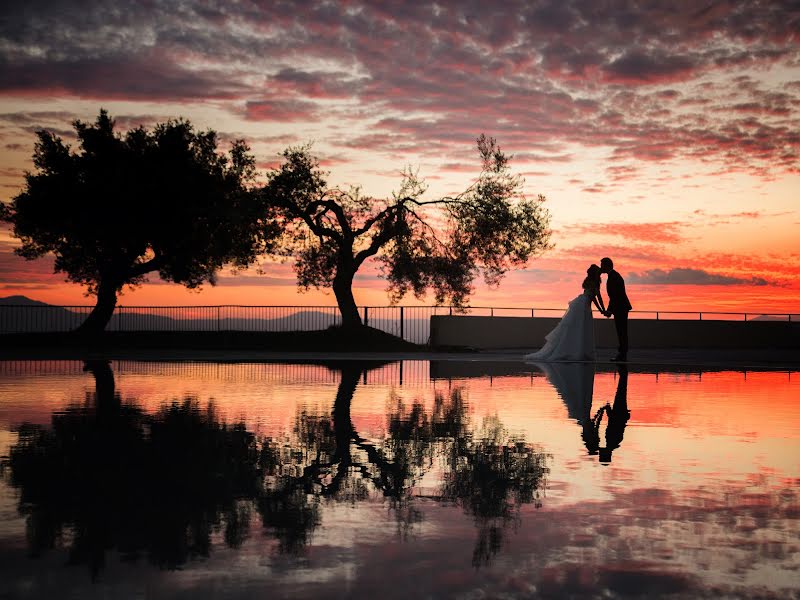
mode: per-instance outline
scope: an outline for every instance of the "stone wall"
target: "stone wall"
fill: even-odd
[[[630,319],[629,324],[630,348],[719,348],[724,349],[757,348],[800,349],[800,323],[795,321],[658,320],[653,319]],[[544,336],[557,325],[559,318],[536,317],[432,316],[431,321],[431,344],[434,348],[465,347],[480,349],[535,349],[544,345]],[[601,348],[616,348],[617,342],[613,319],[594,318],[596,347]]]

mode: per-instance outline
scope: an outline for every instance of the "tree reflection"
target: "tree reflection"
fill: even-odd
[[[408,537],[424,517],[419,501],[422,477],[435,469],[441,485],[426,498],[461,507],[476,523],[478,534],[472,563],[485,565],[502,546],[504,530],[518,522],[522,504],[539,505],[547,471],[545,455],[522,438],[511,436],[497,417],[487,417],[477,429],[470,421],[468,405],[460,388],[436,395],[429,409],[421,399],[408,403],[395,393],[389,397],[385,439],[369,440],[355,428],[351,414],[353,397],[365,372],[386,364],[345,361],[326,365],[341,375],[331,413],[319,415],[300,410],[289,436],[258,439],[241,424],[229,425],[219,420],[212,405],[202,409],[191,397],[151,413],[120,398],[109,363],[95,360],[84,366],[95,378],[95,391],[82,402],[53,414],[50,428],[24,424],[6,462],[8,479],[20,492],[19,511],[25,516],[30,550],[33,557],[62,544],[67,549],[70,564],[86,564],[94,577],[104,567],[108,553],[115,550],[126,560],[145,558],[157,567],[175,569],[195,557],[207,557],[218,534],[229,547],[239,547],[248,536],[252,519],[257,514],[266,533],[277,541],[277,553],[300,557],[321,523],[323,502],[357,503],[377,496],[387,502],[402,537]]]
[[[135,560],[144,555],[153,564],[163,568],[176,568],[195,556],[208,556],[213,532],[222,531],[227,544],[236,547],[246,538],[250,518],[248,504],[241,500],[255,497],[259,484],[258,457],[254,436],[241,425],[229,426],[218,421],[212,405],[203,411],[192,398],[165,407],[151,416],[135,405],[124,403],[115,389],[113,372],[106,362],[87,362],[86,369],[95,375],[96,391],[87,395],[84,405],[72,405],[62,412],[54,413],[50,429],[28,424],[20,427],[18,443],[12,447],[7,463],[11,484],[20,490],[19,511],[25,515],[30,552],[34,557],[62,542],[68,547],[69,564],[86,564],[94,577],[104,566],[107,552],[116,548],[125,560]]]
[[[326,365],[341,374],[331,415],[315,415],[302,411],[296,418],[292,439],[264,439],[261,453],[261,466],[265,475],[265,485],[258,506],[264,526],[279,540],[279,551],[291,554],[299,554],[320,522],[319,505],[321,499],[355,502],[367,498],[372,488],[379,490],[386,496],[400,503],[405,494],[409,475],[407,462],[393,451],[404,451],[407,446],[393,448],[389,445],[379,448],[359,435],[352,423],[351,406],[354,393],[363,374],[386,363],[365,363],[344,361]]]
[[[473,431],[461,389],[456,388],[447,396],[437,392],[430,412],[418,400],[408,406],[396,394],[391,397],[387,420],[387,435],[378,445],[362,437],[351,422],[352,398],[366,367],[353,362],[331,366],[342,374],[331,416],[316,416],[301,412],[296,419],[293,440],[265,440],[265,470],[272,478],[266,496],[279,502],[261,505],[263,520],[282,540],[281,550],[297,553],[319,523],[318,498],[329,498],[354,502],[368,497],[373,491],[388,499],[401,536],[406,537],[424,516],[415,504],[415,487],[437,460],[444,469],[444,481],[435,499],[458,505],[475,518],[479,533],[473,556],[475,566],[489,562],[502,545],[504,529],[517,522],[522,504],[540,505],[540,494],[545,482],[547,455],[521,439],[510,435],[496,416],[485,419],[480,429]],[[286,498],[294,498],[292,509],[299,518],[291,523],[295,529],[287,530],[285,521],[280,519]]]
[[[509,435],[497,417],[487,417],[477,435],[464,438],[462,442],[452,446],[456,450],[449,455],[449,468],[445,476],[442,492],[443,498],[456,502],[474,517],[480,533],[473,553],[473,565],[487,564],[501,547],[504,531],[509,525],[518,523],[520,507],[525,503],[541,507],[540,494],[548,469],[546,465],[547,456],[522,440]]]

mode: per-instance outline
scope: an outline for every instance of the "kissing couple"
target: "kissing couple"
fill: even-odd
[[[587,275],[582,284],[584,292],[568,303],[568,308],[558,325],[546,336],[544,346],[538,351],[524,356],[524,360],[543,361],[594,361],[596,357],[593,321],[591,305],[595,305],[600,313],[609,318],[613,316],[618,339],[618,353],[611,361],[627,362],[628,340],[628,314],[633,309],[626,294],[624,279],[614,268],[613,261],[605,256],[600,262],[600,266],[593,264],[587,269]],[[606,308],[600,291],[601,285],[601,274],[606,274],[606,290],[608,297],[608,307]]]

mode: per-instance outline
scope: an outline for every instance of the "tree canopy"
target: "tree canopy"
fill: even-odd
[[[283,237],[275,249],[277,253],[292,257],[300,288],[333,288],[345,325],[361,324],[352,289],[354,276],[367,259],[374,257],[379,261],[392,301],[397,302],[409,292],[420,298],[432,290],[437,305],[448,301],[455,306],[464,306],[473,290],[473,282],[482,274],[488,285],[496,285],[510,269],[521,267],[550,247],[549,212],[544,205],[545,197],[527,198],[521,195],[522,179],[510,171],[509,158],[492,138],[481,135],[476,142],[482,167],[475,181],[459,194],[428,200],[424,198],[427,187],[414,171],[406,169],[400,187],[388,200],[365,197],[357,187],[346,190],[329,187],[316,159],[308,147],[290,148],[283,152],[283,164],[267,173],[268,181],[261,191],[265,203],[275,207],[284,227]]]
[[[52,253],[55,257],[55,271],[65,273],[68,280],[87,286],[87,292],[97,296],[97,306],[82,327],[89,330],[102,330],[111,317],[121,288],[142,283],[148,273],[157,272],[162,279],[195,288],[206,282],[214,283],[215,273],[227,263],[242,267],[252,262],[259,253],[269,249],[277,231],[268,209],[251,190],[255,174],[255,161],[244,141],[234,141],[228,154],[217,152],[218,140],[215,131],[197,132],[189,121],[179,119],[157,124],[151,131],[141,126],[122,134],[115,131],[115,123],[103,109],[93,124],[74,121],[79,148],[77,152],[51,131],[38,130],[33,159],[36,171],[26,174],[25,187],[2,212],[0,217],[13,225],[13,234],[23,242],[16,253],[30,260]]]

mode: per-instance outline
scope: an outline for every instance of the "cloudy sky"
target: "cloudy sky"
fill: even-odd
[[[415,2],[192,2],[148,0],[121,2],[7,0],[0,9],[0,199],[9,200],[21,190],[23,171],[30,169],[35,130],[46,127],[70,139],[73,119],[93,120],[101,106],[109,110],[121,129],[182,116],[229,139],[246,138],[264,169],[277,163],[277,154],[288,145],[311,142],[334,184],[360,184],[368,195],[386,196],[399,185],[401,170],[409,164],[428,180],[430,196],[464,189],[479,170],[473,142],[481,132],[492,136],[513,155],[512,168],[524,176],[526,195],[545,194],[553,219],[555,249],[491,290],[478,286],[473,305],[559,307],[578,292],[585,268],[608,254],[626,278],[636,310],[800,311],[800,6],[799,2],[597,1]],[[268,265],[264,272],[222,277],[219,285],[197,295],[175,285],[152,283],[124,295],[123,304],[176,303],[333,304],[333,297],[319,293],[298,295],[289,265]],[[80,288],[51,273],[52,261],[27,262],[13,255],[14,240],[5,229],[0,232],[0,296],[20,293],[49,302],[87,303]],[[359,304],[386,305],[383,281],[368,269],[357,282]]]

